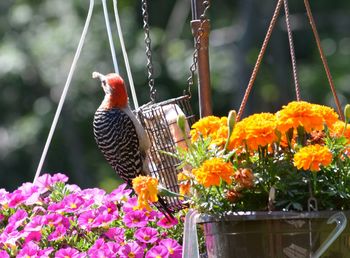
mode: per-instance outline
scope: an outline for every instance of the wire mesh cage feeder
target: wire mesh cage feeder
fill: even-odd
[[[184,136],[177,124],[177,117],[180,115],[184,115],[186,119],[186,132],[189,133],[190,127],[195,121],[195,117],[192,112],[190,104],[190,97],[186,95],[180,97],[171,99],[158,103],[149,104],[142,107],[137,111],[137,115],[140,121],[151,141],[151,146],[149,152],[149,166],[151,175],[159,179],[161,185],[173,192],[179,193],[179,188],[177,178],[178,170],[177,166],[179,162],[176,158],[162,153],[163,151],[168,152],[175,153],[177,147],[185,148],[186,146]],[[182,208],[181,202],[175,197],[167,197],[168,206],[175,211]]]
[[[178,167],[179,161],[174,157],[163,153],[166,152],[175,153],[178,148],[187,148],[184,136],[189,137],[190,129],[195,120],[195,116],[193,113],[190,102],[191,96],[191,87],[193,84],[194,74],[197,68],[198,59],[198,55],[200,48],[200,41],[203,33],[194,39],[196,48],[193,55],[193,63],[190,69],[191,75],[188,81],[188,89],[184,91],[183,96],[166,100],[161,102],[155,102],[155,95],[156,91],[154,85],[152,55],[150,34],[149,32],[148,13],[147,0],[142,0],[142,12],[145,36],[146,54],[147,59],[148,81],[150,89],[150,94],[151,102],[139,108],[135,111],[151,142],[151,146],[148,155],[149,161],[149,165],[151,176],[158,178],[161,185],[172,192],[179,193],[179,188],[177,174],[180,172]],[[167,204],[170,209],[174,211],[182,210],[183,206],[182,202],[176,197],[167,197]],[[184,116],[186,120],[185,127],[185,136],[176,123],[179,115]],[[206,19],[204,15],[197,26],[199,30],[203,29],[204,23]],[[197,1],[203,3],[208,1]]]

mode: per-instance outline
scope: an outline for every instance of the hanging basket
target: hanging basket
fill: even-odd
[[[177,124],[177,117],[180,115],[184,115],[187,121],[186,130],[189,134],[190,127],[195,121],[195,117],[193,114],[190,104],[190,97],[186,95],[180,97],[171,99],[158,103],[150,103],[140,107],[136,112],[137,115],[151,142],[151,147],[149,151],[149,166],[151,175],[157,178],[161,185],[173,192],[179,193],[179,188],[177,178],[179,160],[163,153],[161,151],[174,153],[177,147],[185,148],[186,144],[181,131]],[[167,197],[167,201],[170,209],[177,211],[183,208],[181,201],[175,197]]]
[[[350,253],[350,226],[346,223],[350,216],[350,211],[338,213],[334,211],[332,212],[323,211],[321,212],[306,212],[302,213],[294,212],[251,212],[239,213],[228,216],[218,218],[211,216],[201,215],[197,223],[203,224],[207,253],[209,258],[217,257],[228,258],[242,257],[249,258],[260,258],[281,257],[294,258],[298,257],[302,258],[311,257],[333,257],[342,258],[349,257]],[[339,220],[328,220],[333,216],[338,216]]]

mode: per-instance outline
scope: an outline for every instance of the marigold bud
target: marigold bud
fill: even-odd
[[[238,192],[234,190],[229,190],[226,195],[226,198],[229,202],[234,203],[238,201],[238,200],[241,196],[242,195]]]
[[[177,124],[184,136],[185,134],[186,136],[186,118],[183,114],[179,114],[181,115],[178,115],[177,120]]]
[[[254,175],[251,169],[247,168],[241,168],[236,171],[235,170],[234,177],[235,181],[243,187],[245,188],[249,188],[253,186],[254,184]]]
[[[345,122],[348,123],[350,122],[350,104],[347,104],[344,109]]]

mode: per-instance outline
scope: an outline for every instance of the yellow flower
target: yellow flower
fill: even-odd
[[[350,140],[350,126],[348,123],[345,130],[344,129],[345,127],[345,123],[343,121],[339,120],[338,119],[330,128],[330,132],[332,137],[339,137],[343,136],[349,140]],[[344,132],[344,136],[343,134]]]
[[[326,123],[327,126],[330,127],[339,119],[339,116],[333,108],[327,106],[315,104],[312,104],[313,111],[321,115],[324,123]]]
[[[301,101],[293,101],[295,102],[290,102],[287,106],[283,106],[282,110],[278,111],[276,114],[278,127],[277,127],[280,132],[283,133],[287,131],[291,128],[297,129],[300,126],[304,127],[305,131],[309,133],[313,130],[323,130],[323,124],[324,120],[323,113],[329,113],[327,109],[322,108],[318,105],[316,106],[307,102]],[[322,113],[318,113],[321,109]]]
[[[214,116],[208,116],[201,119],[194,124],[192,125],[192,129],[190,133],[191,135],[192,142],[196,141],[201,135],[204,139],[210,137],[212,141],[211,143],[220,146],[224,144],[226,142],[228,129],[227,126],[227,117],[221,117],[221,118]]]
[[[320,165],[324,166],[328,166],[332,161],[332,154],[328,147],[317,144],[315,145],[311,145],[301,148],[294,156],[294,166],[300,169],[315,171],[319,171],[320,169]]]
[[[233,131],[230,141],[229,149],[238,148],[241,146],[247,145],[248,149],[253,151],[258,149],[259,146],[263,147],[273,143],[273,142],[277,140],[277,137],[275,133],[276,125],[276,118],[273,114],[269,113],[258,113],[250,116],[244,119],[237,123]]]
[[[158,179],[152,177],[146,176],[138,176],[132,180],[133,189],[138,196],[138,203],[137,208],[139,209],[146,208],[147,210],[151,210],[151,207],[149,206],[149,202],[157,202],[158,200]]]
[[[233,183],[231,178],[233,175],[234,169],[232,164],[228,162],[225,162],[223,159],[219,158],[213,158],[208,160],[207,160],[203,163],[201,167],[192,170],[192,172],[199,184],[201,184],[205,187],[215,186],[219,186],[221,181],[222,180],[229,184]]]
[[[191,183],[190,179],[191,179],[188,174],[189,173],[187,170],[183,170],[185,171],[178,173],[177,178],[178,176],[179,188],[179,194],[182,195],[188,195],[190,192],[191,187]]]

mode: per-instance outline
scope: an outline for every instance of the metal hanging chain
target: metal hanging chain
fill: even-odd
[[[210,7],[210,1],[205,0],[204,2],[203,0],[203,5],[204,9],[202,14],[200,16],[200,24],[198,29],[196,33],[195,42],[194,44],[195,48],[192,57],[192,63],[190,67],[190,76],[187,80],[188,88],[184,91],[184,95],[189,95],[187,96],[191,97],[191,89],[194,84],[195,73],[197,69],[198,65],[198,53],[200,49],[201,45],[200,44],[202,36],[203,38],[204,32],[204,23],[206,22],[207,18],[207,12]]]
[[[148,83],[150,90],[150,98],[153,104],[154,102],[155,104],[156,90],[154,84],[154,71],[152,57],[151,41],[150,34],[149,19],[148,21],[149,16],[148,9],[147,0],[142,0],[142,7],[143,27],[145,36],[144,40],[146,47],[147,68],[148,78]]]
[[[284,0],[284,8],[285,12],[286,26],[288,34],[288,37],[290,52],[291,57],[292,65],[293,76],[296,94],[296,98],[298,102],[299,101],[301,100],[299,84],[297,73],[297,68],[296,64],[295,51],[293,40],[292,31],[291,29],[289,15],[288,0]]]
[[[317,45],[323,65],[326,73],[331,90],[337,107],[338,113],[342,120],[344,120],[344,114],[343,114],[339,99],[337,95],[332,77],[327,61],[326,57],[325,57],[321,43],[315,23],[312,13],[310,5],[308,0],[304,0],[304,2],[309,20]]]
[[[242,101],[238,112],[236,120],[239,121],[241,117],[245,107],[251,90],[256,78],[259,69],[264,55],[273,30],[275,26],[281,7],[282,3],[283,0],[278,0],[274,13],[272,18],[266,35],[261,48],[256,62],[250,79],[246,90]]]

